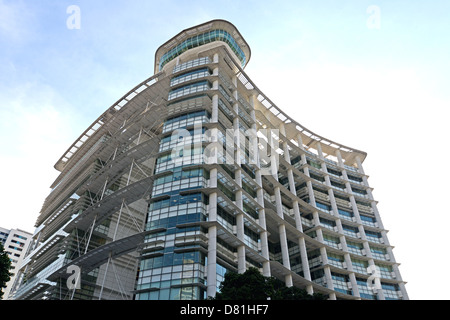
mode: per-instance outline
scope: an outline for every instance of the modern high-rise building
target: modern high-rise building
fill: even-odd
[[[9,299],[13,285],[16,279],[18,267],[24,258],[31,240],[32,236],[29,232],[19,229],[7,229],[0,227],[0,242],[3,246],[5,251],[9,257],[11,262],[10,272],[11,276],[10,280],[6,284],[6,288],[0,288],[4,292],[3,298],[4,300]]]
[[[203,299],[215,295],[226,271],[244,272],[248,267],[256,267],[266,276],[274,276],[289,285],[304,288],[310,293],[319,292],[333,299],[409,299],[403,281],[362,164],[367,153],[343,145],[312,132],[290,117],[259,90],[243,70],[251,58],[250,47],[234,25],[224,20],[214,20],[182,31],[156,50],[154,74],[127,93],[90,125],[57,162],[55,168],[61,172],[45,201],[37,221],[31,249],[21,267],[21,281],[15,294],[15,299],[129,299],[144,300]]]

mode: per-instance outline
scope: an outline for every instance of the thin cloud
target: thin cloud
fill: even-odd
[[[30,10],[27,10],[27,8],[22,1],[8,1],[0,0],[0,44],[3,40],[15,42],[24,42],[32,36],[33,32],[33,25],[35,22],[34,16]]]

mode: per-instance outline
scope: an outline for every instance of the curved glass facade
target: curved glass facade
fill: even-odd
[[[170,50],[161,57],[159,64],[159,70],[161,70],[164,66],[166,64],[189,49],[195,48],[208,43],[216,41],[222,41],[228,44],[231,49],[237,56],[241,62],[241,66],[245,66],[247,59],[243,51],[237,43],[235,39],[226,31],[221,29],[218,29],[207,32],[191,37],[187,39],[177,46]]]

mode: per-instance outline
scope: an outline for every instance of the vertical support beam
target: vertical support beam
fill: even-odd
[[[299,241],[303,272],[306,279],[311,281],[312,280],[310,272],[309,262],[307,252],[306,244],[304,238],[299,240]],[[306,182],[311,205],[315,207],[315,199],[312,187],[311,181]],[[302,138],[300,132],[296,137],[297,144],[300,150],[305,151]],[[305,153],[301,153],[301,163],[306,165],[307,161]],[[311,284],[305,288],[309,294],[313,294],[313,288]],[[310,176],[308,167],[305,166],[303,171],[306,176]],[[315,215],[318,220],[318,211],[313,211],[313,218]]]
[[[219,99],[217,94],[215,94],[212,98],[212,108],[211,119],[211,123],[217,123],[218,121],[218,99]]]
[[[342,223],[338,211],[336,210],[337,217],[336,223],[338,227],[338,231],[340,235],[339,239],[344,253],[344,257],[347,268],[351,273],[349,274],[349,278],[352,288],[353,295],[356,297],[360,297],[359,289],[357,283],[355,274],[353,270],[352,260],[350,254],[348,253],[348,249],[347,245],[346,238],[343,233]],[[340,167],[344,168],[344,163],[340,151],[336,150],[335,154],[338,160],[338,163]],[[348,180],[346,176],[345,170],[343,170],[343,176],[346,181],[346,188],[347,186]],[[335,203],[336,209],[337,210],[337,204]],[[333,198],[334,202],[336,200]]]
[[[208,253],[207,258],[208,256],[207,263],[207,297],[215,297],[217,290],[217,283],[216,285],[217,279],[216,267],[217,261],[217,226],[211,226],[208,230]]]
[[[256,181],[259,187],[257,190],[257,198],[258,204],[262,206],[262,209],[259,210],[258,218],[261,229],[260,235],[261,247],[261,254],[266,261],[262,263],[263,273],[264,276],[269,277],[271,276],[269,257],[268,233],[267,231],[264,204],[264,192],[262,186],[261,170],[256,170],[255,175]]]
[[[284,223],[281,223],[278,227],[280,243],[282,256],[283,266],[289,270],[291,270],[290,263],[288,242],[287,240],[286,227]],[[281,218],[284,219],[283,207],[282,203],[280,187],[276,186],[274,189],[274,191],[276,206],[277,215]],[[293,286],[293,281],[292,276],[290,273],[285,276],[285,283],[287,287]],[[281,124],[279,129],[281,134],[285,134],[284,124]],[[278,171],[278,167],[276,171],[272,171],[274,179],[278,181],[278,174],[273,173]],[[275,151],[271,147],[271,156]],[[272,137],[268,137],[269,141],[271,141]],[[272,159],[271,163],[276,159]],[[268,133],[271,134],[270,130]]]
[[[217,290],[217,226],[213,225],[208,228],[207,275],[207,297],[215,297]],[[215,191],[209,195],[208,216],[208,221],[214,222],[217,221],[217,193]],[[212,116],[211,122],[216,123],[218,122],[218,95],[213,95]],[[210,171],[210,188],[217,188],[217,184],[218,172],[217,168],[212,168]],[[218,56],[216,53],[213,60],[218,61]],[[218,72],[217,67],[214,72]],[[215,132],[216,136],[217,138],[217,132]]]
[[[395,275],[397,280],[401,281],[399,284],[399,288],[402,295],[402,299],[405,300],[409,300],[409,298],[405,287],[405,283],[404,283],[399,271],[398,265],[397,263],[392,266],[393,267],[393,271]]]
[[[217,264],[217,226],[213,225],[208,228],[208,241],[207,264],[207,297],[215,297],[217,289]],[[208,220],[212,222],[217,220],[217,193],[216,192],[209,194],[209,205]],[[210,172],[210,188],[217,188],[217,168],[213,168]]]
[[[349,194],[349,199],[354,217],[355,221],[358,226],[359,236],[363,242],[363,247],[366,253],[366,256],[369,258],[368,263],[370,270],[375,270],[376,267],[371,253],[370,246],[365,235],[365,231],[359,212],[355,198],[352,192],[352,188],[349,182],[348,178],[347,171],[344,166],[344,162],[342,160],[340,153],[337,153],[339,164],[342,165],[342,174],[345,180],[346,189]],[[381,300],[385,300],[382,290],[378,290],[377,296]],[[358,166],[360,166],[359,171],[360,173],[364,173],[361,166],[361,162],[357,160]],[[359,292],[357,285],[356,288]],[[351,280],[354,277],[350,277]]]
[[[264,276],[269,277],[271,276],[269,257],[268,233],[267,230],[264,203],[264,191],[262,185],[262,177],[260,167],[260,159],[257,146],[257,140],[255,136],[255,140],[251,140],[255,145],[253,150],[255,151],[254,158],[256,161],[255,180],[258,186],[256,191],[257,195],[257,200],[258,204],[263,208],[259,210],[258,217],[259,223],[261,230],[259,234],[261,243],[261,254],[265,260],[262,264],[262,272]],[[256,135],[256,120],[255,105],[257,102],[257,97],[254,95],[252,95],[249,100],[250,104],[253,108],[251,112],[251,116],[253,120],[252,129]]]
[[[236,102],[233,106],[233,110],[236,115],[233,121],[234,136],[235,148],[235,162],[239,165],[241,164],[241,156],[243,153],[242,146],[245,141],[241,141],[241,138],[244,139],[239,128],[240,126],[239,112],[238,95],[237,89],[233,90],[233,96]],[[236,206],[241,210],[243,210],[241,171],[239,166],[235,172],[235,181],[238,185],[240,189],[236,193],[235,198]],[[244,273],[246,270],[246,254],[245,245],[240,245],[237,247],[238,263],[238,273]],[[237,237],[243,244],[245,240],[244,235],[244,216],[242,213],[238,213],[236,217],[236,223]],[[237,87],[237,77],[233,75],[232,82],[235,88]]]
[[[238,261],[238,273],[244,273],[246,270],[246,256],[245,245],[241,245],[237,247]],[[244,236],[245,238],[244,229],[244,215],[240,212],[236,217],[236,226],[237,238],[244,243],[245,241]],[[243,210],[242,190],[238,190],[236,193],[236,206],[241,210]],[[241,169],[235,170],[235,179],[237,184],[242,188],[241,173]]]
[[[324,268],[324,272],[327,285],[328,289],[334,290],[334,286],[330,268],[329,266],[325,266]],[[324,163],[324,158],[320,142],[316,142],[315,146],[318,153],[318,157],[322,160],[321,163],[321,170],[326,173],[327,172],[326,167]],[[320,248],[320,251],[322,259],[324,265],[328,265],[328,260],[327,251],[325,247],[325,246]],[[324,240],[322,231],[319,227],[316,232],[318,240],[324,244]],[[331,292],[329,296],[331,300],[336,300],[336,294]],[[315,223],[318,223],[320,225],[319,215],[317,211],[317,222],[315,218]]]
[[[298,242],[302,267],[303,275],[305,279],[311,281],[310,271],[306,248],[306,243],[304,237],[299,237]],[[293,207],[294,217],[296,224],[296,228],[303,234],[303,229],[301,219],[300,207],[297,201],[293,201]],[[287,173],[289,182],[289,188],[292,193],[297,196],[293,171],[292,169],[288,169]],[[283,145],[284,153],[284,157],[287,162],[291,165],[291,158],[287,142],[284,142]],[[309,294],[313,294],[313,289],[312,285],[307,285],[306,289]],[[285,131],[281,133],[285,136]],[[299,143],[303,148],[301,141]]]

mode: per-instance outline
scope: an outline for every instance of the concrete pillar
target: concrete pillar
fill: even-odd
[[[311,276],[310,271],[309,262],[307,254],[306,245],[304,237],[300,237],[298,240],[300,251],[300,255],[302,264],[302,268],[303,274],[305,279],[311,281]],[[309,294],[313,294],[313,289],[312,285],[308,285],[307,287],[306,285],[306,289]]]
[[[212,105],[211,122],[213,123],[217,123],[218,121],[218,114],[219,116],[218,107],[218,99],[219,99],[217,94],[215,94],[212,98]]]
[[[359,289],[357,284],[356,277],[354,272],[353,272],[349,274],[349,279],[352,287],[353,295],[353,296],[358,297],[360,297]]]
[[[324,268],[324,272],[327,285],[327,288],[331,290],[334,290],[334,286],[331,274],[331,270],[329,266],[325,266]],[[336,300],[336,295],[333,293],[329,294],[330,300]],[[326,258],[326,250],[323,246],[320,250],[323,256],[324,253]],[[324,264],[328,263],[327,262],[327,257],[325,261],[324,259]]]
[[[302,261],[302,265],[304,276],[307,280],[311,280],[308,256],[307,257],[306,245],[303,237],[302,239],[299,239],[300,247],[300,252]],[[306,183],[311,206],[315,206],[315,198],[311,182],[307,181]],[[300,132],[297,137],[297,144],[301,150],[305,151],[305,150]],[[313,222],[315,226],[320,224],[318,213],[318,211],[313,211]],[[306,165],[307,161],[306,156],[303,152],[301,155],[301,163]],[[313,286],[307,286],[306,291],[311,294],[313,293]],[[310,176],[309,170],[306,166],[303,171],[306,176]],[[318,239],[324,239],[320,230],[319,230]]]
[[[212,226],[208,228],[208,241],[207,264],[207,296],[215,297],[217,289],[216,287],[217,279],[216,265],[217,261],[217,226]],[[209,204],[208,221],[217,221],[217,193],[215,192],[209,195]],[[217,168],[210,169],[210,187],[213,188],[217,187]]]
[[[260,235],[261,247],[261,254],[267,261],[263,263],[262,268],[263,266],[263,275],[268,277],[271,275],[269,259],[268,233],[266,227],[265,209],[260,209],[258,215],[259,224],[262,230],[259,235]],[[255,174],[256,181],[258,185],[257,194],[257,198],[258,204],[264,208],[264,197],[263,193],[261,173],[258,169]]]
[[[283,266],[289,270],[290,270],[290,265],[289,252],[287,240],[286,229],[284,224],[280,224],[278,228],[280,239],[280,243],[282,256]],[[287,287],[289,287],[293,286],[292,274],[289,274],[285,276],[285,283]]]
[[[271,276],[269,257],[268,234],[267,230],[265,214],[265,209],[259,209],[258,220],[261,227],[261,231],[259,235],[261,243],[261,255],[267,260],[262,263],[262,271],[263,275],[267,277]],[[256,163],[255,180],[259,188],[256,190],[257,196],[257,201],[260,206],[264,208],[264,195],[262,185],[262,177],[260,167],[260,161],[258,152],[256,152],[255,157]],[[253,108],[251,115],[254,122],[256,122],[256,117],[254,109],[257,102],[257,95],[252,95],[249,100],[250,104]],[[253,123],[251,128],[256,131],[256,123]]]
[[[245,245],[241,245],[237,247],[238,263],[238,273],[244,273],[246,270],[246,256]],[[244,240],[244,232],[243,228],[238,228],[238,235],[237,233],[238,238],[242,241]],[[243,225],[243,216],[242,214],[238,216],[237,217],[237,224],[242,225]]]
[[[245,245],[241,245],[237,247],[238,259],[238,273],[244,273],[246,270],[246,268]],[[240,213],[236,217],[236,224],[237,238],[244,243],[245,239],[244,238],[244,215]],[[242,191],[238,190],[236,193],[236,204],[239,209],[243,210]],[[240,175],[242,170],[237,170],[235,174],[236,180],[239,181],[238,185],[241,185],[241,179]]]
[[[307,256],[306,245],[304,237],[298,237],[298,243],[300,252],[300,256],[304,278],[311,281],[311,277],[310,273],[308,257]],[[294,217],[296,224],[296,229],[303,233],[303,230],[301,220],[301,215],[298,202],[293,200],[293,207]],[[289,186],[290,191],[295,195],[297,195],[295,185],[294,177],[292,169],[288,169],[287,174],[288,174]],[[286,142],[283,143],[284,155],[285,160],[289,163],[291,163],[289,149]],[[311,284],[305,288],[309,294],[313,294],[313,288]],[[303,146],[300,139],[298,144]],[[283,129],[283,134],[286,134]]]
[[[240,121],[239,116],[236,116],[233,120],[233,127],[235,135],[235,162],[240,165],[241,163],[241,154],[244,152],[241,148],[241,132],[239,128]],[[238,259],[238,273],[244,273],[246,269],[245,245],[239,245],[237,249]],[[240,213],[236,215],[236,220],[237,238],[244,244],[244,215]],[[242,190],[237,190],[236,195],[235,202],[237,207],[241,210],[243,210]],[[241,189],[242,188],[241,175],[241,169],[237,169],[235,172],[235,181]],[[234,112],[238,115],[239,111],[239,104],[235,103],[233,107]],[[235,75],[232,79],[233,86],[237,87],[237,78]],[[238,95],[237,90],[233,90],[233,96],[237,101]]]
[[[398,264],[394,264],[393,267],[392,265],[393,271],[397,280],[398,280],[403,282],[399,283],[399,288],[401,292],[403,301],[404,300],[409,300],[409,298],[405,287],[405,283],[404,283],[399,271]]]
[[[355,156],[357,157],[355,159],[357,164],[358,170],[358,172],[365,175],[365,174],[362,164],[361,160],[359,156]]]
[[[208,230],[208,243],[207,266],[207,297],[215,297],[217,289],[216,287],[217,277],[216,269],[217,257],[217,226],[211,226]]]
[[[358,297],[360,297],[359,290],[357,285],[356,278],[353,268],[353,267],[350,255],[347,253],[345,253],[344,256],[344,260],[347,267],[347,270],[351,272],[349,275],[349,279],[352,287],[353,292],[353,296]]]

